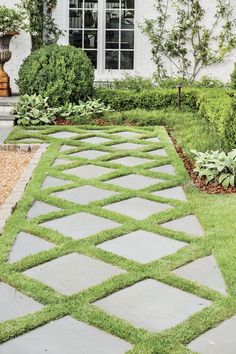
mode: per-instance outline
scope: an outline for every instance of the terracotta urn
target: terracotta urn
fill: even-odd
[[[11,58],[12,53],[9,49],[10,42],[13,36],[20,34],[17,32],[7,32],[7,33],[0,35],[0,97],[6,97],[11,96],[12,92],[11,93],[10,83],[10,79],[8,75],[5,71],[4,68],[4,64],[10,60]]]

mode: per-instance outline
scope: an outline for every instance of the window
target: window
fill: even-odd
[[[134,0],[94,0],[90,1],[82,0],[70,0],[70,21],[69,40],[70,44],[83,49],[89,56],[94,66],[101,70],[105,69],[110,70],[134,70]],[[98,61],[98,56],[104,59]],[[98,68],[98,62],[103,67]],[[103,14],[101,19],[99,11]]]

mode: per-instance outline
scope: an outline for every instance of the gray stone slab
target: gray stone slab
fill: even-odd
[[[89,138],[81,139],[80,142],[92,144],[103,144],[109,142],[111,142],[111,140],[107,138],[99,137],[91,137]]]
[[[75,133],[66,131],[61,131],[63,132],[58,132],[50,134],[47,135],[50,137],[51,137],[59,139],[68,139],[73,138],[79,135],[77,134],[79,133]]]
[[[120,226],[120,224],[110,220],[87,213],[81,212],[83,213],[79,213],[63,217],[52,220],[41,224],[41,226],[57,231],[65,236],[69,236],[76,240],[93,235],[102,231],[108,230]]]
[[[197,218],[193,215],[189,215],[189,216],[184,217],[161,224],[162,227],[178,232],[183,232],[191,236],[199,236],[199,237],[204,235],[204,231]]]
[[[130,167],[137,166],[146,163],[151,162],[151,160],[145,158],[141,158],[128,156],[126,157],[120,158],[113,160],[109,161],[112,163],[114,163]]]
[[[138,133],[133,132],[125,131],[123,132],[114,133],[113,135],[121,137],[128,138],[128,139],[131,138],[131,139],[133,138],[137,138],[141,135]]]
[[[63,165],[67,165],[73,163],[73,161],[64,159],[59,158],[61,159],[55,159],[53,165],[52,163],[53,168],[55,166]]]
[[[185,320],[192,315],[210,305],[211,302],[185,292],[181,290],[151,279],[147,279],[127,288],[119,291],[109,296],[94,303],[95,305],[111,314],[130,322],[135,326],[143,328],[150,331],[159,332],[175,326]]]
[[[180,186],[178,187],[174,187],[166,189],[152,193],[153,195],[166,198],[174,199],[182,201],[187,201],[187,198],[185,193],[182,187]]]
[[[236,315],[220,324],[219,326],[210,330],[203,334],[199,337],[194,340],[188,345],[188,349],[189,349],[200,354],[236,354],[236,335],[235,337],[236,330]]]
[[[61,209],[43,202],[37,201],[35,201],[32,206],[29,210],[27,214],[27,218],[29,219],[41,216],[42,215],[48,214],[48,213],[57,211],[61,210]]]
[[[44,181],[42,185],[41,189],[44,189],[52,187],[59,187],[70,184],[72,182],[61,179],[49,176],[47,176]]]
[[[167,153],[165,149],[156,149],[158,150],[149,151],[148,154],[154,156],[165,156],[163,157],[167,156]]]
[[[186,243],[178,241],[156,234],[141,230],[139,230],[111,240],[107,241],[96,247],[118,255],[144,264],[161,258],[167,256],[176,252],[187,245]]]
[[[70,316],[66,316],[35,329],[27,333],[0,345],[0,354],[70,354],[124,354],[132,348],[131,344],[121,339],[82,322],[76,320]]]
[[[135,150],[144,148],[147,145],[132,143],[122,143],[120,144],[116,144],[111,146],[112,148],[120,150]]]
[[[157,167],[151,169],[149,170],[155,172],[160,173],[165,173],[171,175],[176,175],[176,173],[175,168],[171,165],[167,164],[169,165],[165,165]]]
[[[62,152],[68,151],[77,147],[77,146],[66,145],[62,145],[59,151]]]
[[[182,267],[172,272],[181,277],[189,280],[194,281],[220,292],[225,295],[227,294],[226,285],[224,279],[218,266],[214,256],[206,256],[208,257],[201,258]]]
[[[110,184],[116,185],[122,187],[134,190],[144,189],[144,188],[163,182],[163,180],[140,175],[132,174],[129,175],[120,177],[104,182]]]
[[[56,246],[50,242],[47,241],[33,235],[24,232],[20,232],[17,236],[15,242],[11,251],[9,255],[9,260],[8,258],[9,263],[13,263],[18,261],[27,256],[29,256],[51,249]]]
[[[102,208],[104,208],[104,209],[119,213],[133,218],[138,220],[142,220],[154,214],[173,208],[173,207],[167,204],[165,204],[148,200],[141,198],[131,198],[125,200],[108,205]]]
[[[88,159],[90,160],[94,160],[100,157],[106,156],[110,153],[96,150],[84,150],[86,151],[77,152],[70,155],[71,156],[75,157]]]
[[[157,137],[151,137],[153,138],[149,138],[145,140],[148,141],[152,143],[159,143],[160,141],[161,140]]]
[[[99,260],[94,259],[87,256],[75,253],[71,253],[70,255],[63,256],[25,271],[24,274],[31,278],[35,279],[51,287],[60,293],[66,295],[70,295],[84,290],[88,288],[99,284],[116,275],[125,273],[125,271],[117,267],[108,264]]]
[[[14,288],[0,281],[0,322],[14,319],[32,313],[39,311],[44,307],[37,302],[25,295],[18,291]]]
[[[31,142],[36,143],[41,143],[41,140],[40,139],[32,138],[23,138],[25,139],[21,139],[17,141],[26,143],[30,142],[29,143]]]
[[[115,170],[110,168],[92,165],[84,165],[82,166],[81,166],[65,170],[63,172],[67,174],[74,175],[81,178],[86,179],[91,179],[100,177],[106,174],[111,173]]]
[[[2,127],[1,125],[0,132],[0,144],[4,142],[7,138],[11,132],[13,128],[14,127]]]
[[[108,198],[117,194],[119,193],[111,191],[101,189],[91,186],[81,186],[64,191],[53,193],[52,195],[56,197],[64,199],[75,203],[86,205],[94,201],[102,200],[103,199]]]

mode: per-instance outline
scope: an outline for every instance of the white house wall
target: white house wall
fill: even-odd
[[[135,29],[135,66],[134,71],[130,72],[146,77],[151,77],[151,76],[155,69],[151,56],[151,47],[147,38],[142,32],[139,25],[144,21],[145,18],[151,18],[156,15],[153,6],[155,0],[136,0],[135,7],[136,14]],[[11,77],[11,83],[14,93],[18,90],[15,81],[20,66],[24,58],[30,53],[31,43],[29,34],[22,32],[21,35],[14,38],[11,43],[12,60],[4,66]],[[234,63],[236,60],[236,50],[234,50],[224,63],[213,65],[203,70],[200,75],[209,75],[226,82],[230,79],[230,75],[233,69]],[[62,44],[68,44],[69,9],[69,0],[58,0],[57,8],[54,10],[53,14],[57,23],[62,30],[64,30],[65,35],[60,38],[59,43]],[[111,71],[104,70],[96,72],[96,80],[109,80],[120,77],[124,74],[124,71],[111,70]],[[212,15],[214,12],[214,6],[215,0],[208,1],[202,0],[207,11],[207,15],[206,19],[209,24],[212,20]],[[14,7],[21,0],[0,0],[0,4],[10,7]],[[170,74],[173,68],[169,67]],[[236,6],[236,0],[232,0],[234,1]],[[236,17],[236,10],[235,12],[235,19]]]

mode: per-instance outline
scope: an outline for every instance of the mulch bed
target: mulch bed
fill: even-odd
[[[209,194],[229,194],[236,193],[236,187],[232,187],[226,188],[216,183],[206,183],[206,179],[204,178],[200,178],[194,171],[194,164],[186,155],[183,151],[183,149],[178,145],[176,140],[173,135],[171,129],[167,128],[167,131],[171,139],[172,140],[176,150],[180,157],[183,161],[186,169],[192,181],[196,186],[200,190]]]
[[[25,152],[4,151],[0,151],[0,171],[1,175],[0,182],[0,207],[2,206],[7,198],[11,192],[17,181],[22,175],[24,170],[29,163],[33,153]]]

